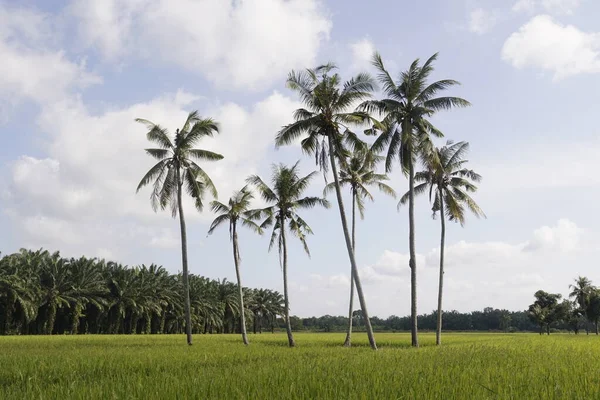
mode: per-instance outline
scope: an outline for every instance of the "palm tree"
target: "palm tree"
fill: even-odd
[[[415,242],[414,200],[414,166],[417,156],[431,154],[433,147],[430,135],[440,137],[444,135],[427,119],[440,110],[468,106],[469,102],[459,97],[436,97],[437,93],[460,83],[453,80],[443,80],[427,84],[428,77],[433,71],[433,64],[437,57],[436,53],[421,66],[418,59],[413,62],[408,70],[401,73],[399,81],[395,82],[385,67],[380,55],[376,52],[372,61],[378,72],[378,79],[387,98],[380,100],[368,100],[362,103],[359,109],[369,113],[376,113],[383,116],[383,120],[370,131],[376,130],[382,132],[373,144],[373,150],[378,153],[387,147],[386,172],[391,172],[395,160],[399,159],[403,172],[408,175],[409,183],[409,265],[411,272],[411,337],[413,346],[418,347],[417,306],[417,272]]]
[[[287,145],[304,136],[301,143],[303,151],[314,156],[324,173],[331,167],[344,237],[361,307],[365,315],[367,333],[371,347],[376,350],[377,348],[370,321],[354,254],[342,198],[337,165],[346,155],[341,143],[342,132],[349,138],[356,138],[355,134],[349,129],[350,125],[360,124],[371,120],[366,112],[350,111],[354,104],[369,98],[374,88],[374,82],[368,74],[362,73],[342,84],[340,76],[336,73],[328,75],[336,68],[332,63],[315,68],[299,72],[292,71],[288,77],[287,86],[298,93],[306,108],[301,108],[295,111],[294,116],[295,122],[286,126],[276,135],[276,146]]]
[[[569,298],[575,298],[575,302],[577,303],[582,314],[588,315],[586,311],[589,307],[591,295],[594,290],[591,280],[586,277],[579,276],[575,281],[575,285],[568,285],[571,290],[569,294]],[[586,333],[590,333],[587,325],[586,324]]]
[[[298,162],[291,167],[286,166],[282,164],[274,165],[271,179],[272,187],[268,186],[259,176],[253,175],[248,178],[247,182],[255,186],[263,199],[272,205],[264,209],[255,211],[256,218],[264,216],[264,220],[260,226],[263,229],[273,226],[269,247],[270,251],[277,241],[279,251],[280,261],[283,272],[285,320],[289,346],[294,348],[295,342],[292,333],[289,312],[289,298],[287,276],[288,259],[286,235],[286,225],[292,234],[296,236],[303,245],[305,251],[310,257],[310,252],[306,240],[306,235],[313,233],[310,227],[297,213],[298,210],[311,208],[318,206],[329,207],[328,201],[318,197],[302,197],[304,192],[308,187],[316,172],[311,173],[303,178],[298,175]]]
[[[181,237],[184,297],[187,343],[192,344],[191,332],[192,328],[189,290],[186,228],[182,200],[182,190],[184,185],[188,194],[194,198],[196,208],[201,212],[203,208],[202,200],[205,189],[209,190],[213,197],[217,198],[217,191],[211,179],[206,173],[194,160],[209,161],[214,161],[222,159],[222,155],[202,149],[193,148],[199,140],[205,137],[212,137],[214,133],[218,133],[218,124],[210,118],[202,119],[195,110],[189,114],[182,128],[176,130],[173,142],[166,129],[145,119],[135,120],[148,126],[147,139],[160,147],[146,150],[147,154],[160,161],[145,174],[137,188],[138,192],[143,187],[154,181],[151,197],[151,204],[155,211],[159,208],[164,209],[170,206],[172,215],[174,219],[179,213]]]
[[[465,222],[465,210],[469,209],[477,218],[486,216],[473,199],[469,196],[468,192],[475,192],[478,188],[472,183],[481,181],[481,176],[472,170],[464,168],[464,164],[468,161],[464,159],[470,145],[466,142],[455,143],[448,141],[444,147],[434,149],[433,157],[429,157],[429,161],[425,166],[426,170],[415,173],[414,180],[419,183],[414,189],[415,194],[424,193],[428,188],[434,218],[439,211],[441,224],[440,257],[438,299],[436,337],[436,344],[441,345],[443,279],[444,275],[445,225],[446,216],[450,221],[459,222],[463,227]],[[408,191],[400,200],[398,207],[408,201],[410,194]]]
[[[248,338],[247,338],[244,307],[243,288],[241,280],[240,267],[239,268],[240,261],[237,228],[238,222],[262,235],[262,230],[252,219],[250,208],[250,204],[254,196],[246,185],[241,190],[235,193],[229,200],[228,206],[218,201],[211,202],[212,211],[219,214],[212,223],[207,234],[211,235],[216,228],[227,221],[229,225],[230,241],[231,239],[233,247],[233,255],[239,294],[241,331],[243,343],[248,346]]]
[[[356,255],[356,211],[358,207],[361,219],[364,219],[364,199],[368,198],[373,202],[373,197],[367,188],[370,186],[377,186],[379,190],[395,198],[396,194],[393,188],[382,182],[389,179],[385,174],[379,174],[374,171],[377,162],[381,161],[382,157],[375,155],[370,149],[366,148],[357,149],[352,155],[349,160],[343,160],[340,167],[339,178],[339,184],[342,186],[350,186],[352,197],[352,249],[355,257]],[[349,305],[349,320],[346,338],[344,344],[345,347],[350,347],[353,321],[354,277],[353,271],[351,270],[350,298]],[[335,183],[333,182],[325,186],[324,195],[335,190]]]
[[[72,306],[71,327],[70,331],[74,334],[78,332],[80,321],[84,311],[88,305],[92,306],[101,311],[106,305],[105,297],[108,292],[106,282],[102,276],[101,271],[97,266],[97,262],[95,258],[89,259],[82,257],[78,259],[71,259],[68,265],[70,272],[72,284],[71,290],[74,300]]]

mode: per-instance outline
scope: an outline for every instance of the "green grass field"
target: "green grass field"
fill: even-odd
[[[433,335],[421,334],[422,348],[409,348],[410,338],[407,334],[377,334],[380,351],[374,352],[367,347],[366,335],[356,334],[353,349],[342,348],[343,334],[300,334],[296,335],[298,348],[288,349],[284,334],[250,335],[251,345],[245,349],[237,335],[197,335],[193,347],[186,346],[184,336],[104,336],[0,337],[0,399],[205,399],[210,398],[285,399],[308,398],[407,399],[596,399],[600,398],[600,338],[595,336],[516,334],[446,334],[442,348],[435,348]]]

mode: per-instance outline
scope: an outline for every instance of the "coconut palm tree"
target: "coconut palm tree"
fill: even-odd
[[[299,239],[303,246],[306,253],[310,256],[310,252],[306,240],[306,235],[312,234],[311,228],[297,212],[303,209],[308,209],[317,206],[329,207],[328,201],[318,197],[302,197],[304,192],[308,187],[316,172],[311,173],[303,177],[299,176],[298,166],[299,161],[291,167],[281,164],[273,166],[271,181],[271,188],[257,175],[250,176],[246,181],[255,186],[262,199],[271,205],[263,209],[254,212],[256,218],[263,217],[265,218],[260,226],[262,230],[273,226],[269,247],[270,251],[277,242],[283,274],[285,319],[289,347],[294,347],[295,343],[292,333],[289,312],[289,297],[287,277],[288,261],[288,254],[286,232],[286,226],[291,233]]]
[[[414,187],[415,163],[418,156],[431,154],[433,149],[431,136],[442,137],[443,135],[428,119],[438,111],[458,107],[468,106],[469,102],[459,97],[436,97],[437,93],[460,83],[453,80],[442,80],[428,84],[428,79],[433,70],[433,64],[437,58],[436,53],[421,66],[418,58],[413,62],[408,70],[401,73],[399,80],[395,82],[385,67],[380,54],[374,53],[373,64],[378,71],[378,78],[386,98],[381,100],[367,100],[360,105],[359,109],[365,112],[382,116],[382,120],[370,132],[377,131],[381,133],[373,144],[373,150],[379,154],[387,148],[386,163],[386,172],[391,172],[394,161],[398,160],[409,181],[409,265],[411,272],[411,337],[413,346],[418,347],[417,307],[417,272],[415,242],[414,199]]]
[[[239,221],[244,226],[251,228],[257,233],[262,234],[262,230],[252,219],[250,207],[251,202],[254,197],[252,193],[246,185],[239,191],[234,193],[227,205],[217,201],[211,202],[212,211],[218,214],[212,223],[207,234],[212,234],[215,229],[223,223],[228,222],[230,238],[233,246],[233,255],[239,293],[240,313],[240,322],[243,344],[248,345],[248,340],[246,331],[244,299],[239,265],[240,261],[237,229]]]
[[[182,128],[176,130],[173,140],[169,137],[169,132],[164,128],[154,123],[144,119],[135,120],[148,126],[147,139],[159,147],[146,150],[147,154],[158,160],[157,164],[152,167],[141,180],[137,188],[138,192],[143,187],[154,181],[151,197],[151,203],[154,210],[170,207],[173,218],[179,214],[181,237],[184,297],[187,343],[192,344],[191,329],[192,331],[188,274],[187,241],[186,228],[182,200],[182,191],[184,186],[189,195],[194,198],[196,208],[201,212],[203,208],[203,195],[206,188],[210,191],[213,197],[217,198],[217,191],[212,181],[208,175],[195,161],[214,161],[222,159],[222,155],[210,151],[194,148],[198,141],[205,137],[212,137],[214,133],[218,133],[218,126],[216,122],[209,118],[202,119],[195,110],[189,114]]]
[[[353,250],[341,192],[338,171],[338,164],[345,156],[341,138],[343,133],[349,138],[357,137],[350,129],[351,125],[361,124],[371,120],[366,112],[357,112],[352,109],[356,103],[368,99],[374,89],[374,82],[368,74],[362,73],[344,83],[338,73],[332,73],[336,67],[331,63],[316,68],[298,72],[293,71],[288,75],[287,86],[298,93],[306,108],[301,108],[295,111],[294,116],[295,122],[283,127],[276,137],[276,145],[281,146],[290,144],[303,137],[301,144],[304,152],[315,156],[317,163],[325,173],[331,168],[344,237],[361,307],[365,316],[367,333],[371,347],[376,350],[377,348],[370,321]]]
[[[376,165],[383,158],[373,153],[365,144],[358,149],[351,155],[349,159],[343,161],[340,166],[339,179],[340,186],[349,186],[352,194],[352,209],[351,213],[352,223],[351,231],[352,241],[352,249],[355,257],[356,255],[356,210],[358,209],[362,220],[364,217],[364,199],[369,199],[373,202],[373,197],[369,190],[369,186],[375,186],[382,192],[396,198],[396,193],[392,188],[383,182],[389,179],[385,174],[377,174],[374,169]],[[352,325],[353,323],[354,275],[352,269],[351,272],[349,311],[347,335],[344,344],[345,348],[351,346]],[[335,183],[332,182],[325,186],[324,195],[335,190]]]
[[[475,192],[478,188],[472,183],[481,181],[481,176],[473,171],[468,169],[464,166],[467,161],[464,157],[468,151],[470,145],[466,142],[455,143],[448,141],[446,145],[433,151],[434,156],[428,158],[429,162],[425,165],[426,169],[415,173],[414,180],[419,184],[413,188],[416,195],[423,193],[429,189],[430,200],[433,205],[432,209],[434,218],[439,211],[441,226],[438,300],[436,337],[436,345],[441,345],[443,283],[444,271],[444,262],[446,219],[458,222],[464,227],[466,209],[470,210],[477,218],[486,216],[474,200],[469,196],[469,192]],[[398,206],[405,204],[409,199],[410,194],[408,191],[400,200]]]
[[[579,276],[579,277],[575,279],[575,284],[569,285],[570,292],[569,297],[574,298],[577,303],[581,309],[585,309],[589,301],[590,295],[593,289],[592,282],[586,277]]]

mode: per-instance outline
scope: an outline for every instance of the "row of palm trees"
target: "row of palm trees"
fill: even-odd
[[[0,334],[107,333],[182,333],[186,322],[184,310],[182,274],[170,274],[162,267],[154,265],[129,268],[120,264],[92,258],[62,258],[58,252],[52,253],[45,250],[31,251],[23,249],[20,252],[0,258]],[[198,333],[231,333],[241,331],[246,325],[240,326],[240,316],[244,316],[255,332],[262,332],[263,325],[274,329],[277,317],[283,315],[283,298],[281,294],[272,290],[242,288],[243,306],[238,301],[239,286],[226,280],[214,280],[190,274],[189,281],[191,320],[191,331]]]
[[[385,193],[395,197],[395,191],[384,182],[389,177],[376,171],[377,162],[385,160],[385,172],[389,174],[397,165],[408,179],[408,190],[398,205],[408,203],[409,245],[411,280],[411,336],[413,346],[418,346],[416,241],[414,211],[415,195],[429,191],[433,214],[441,217],[441,243],[438,306],[437,344],[441,344],[445,227],[446,219],[464,224],[466,210],[471,210],[477,217],[485,215],[468,194],[477,190],[475,184],[481,177],[465,167],[468,142],[449,143],[438,149],[432,141],[444,135],[429,120],[439,111],[470,105],[460,97],[440,96],[441,92],[459,84],[451,79],[429,82],[437,54],[422,64],[416,59],[395,81],[386,68],[380,55],[375,52],[372,63],[377,72],[377,80],[363,72],[344,82],[332,64],[290,73],[286,85],[298,94],[304,106],[293,113],[294,122],[283,127],[275,136],[276,147],[284,146],[300,141],[303,152],[314,157],[325,178],[332,175],[333,181],[325,186],[324,193],[335,192],[351,270],[349,315],[352,316],[355,287],[370,344],[373,349],[377,348],[355,257],[355,219],[356,209],[364,216],[364,199],[373,199],[367,187],[375,186]],[[294,166],[274,165],[270,186],[258,176],[248,177],[246,186],[232,196],[227,205],[213,200],[210,208],[219,214],[211,226],[209,233],[222,223],[229,223],[238,287],[242,288],[237,230],[239,223],[261,233],[268,228],[272,228],[269,250],[277,243],[283,272],[284,294],[284,309],[289,346],[295,346],[289,319],[287,231],[299,239],[309,255],[305,237],[313,232],[298,211],[317,206],[329,207],[328,200],[318,196],[305,197],[304,193],[316,173],[300,177],[297,162]],[[166,129],[147,120],[137,119],[148,127],[147,138],[158,147],[145,151],[159,161],[144,177],[137,188],[152,184],[151,201],[154,210],[170,208],[174,217],[179,215],[181,234],[184,295],[187,341],[192,345],[186,231],[182,203],[183,189],[194,199],[197,210],[202,211],[204,194],[207,190],[217,199],[216,187],[198,162],[221,160],[223,155],[195,148],[199,140],[219,133],[218,124],[210,118],[200,118],[197,112],[191,112],[181,129],[176,130],[173,140]],[[352,196],[352,229],[348,223],[342,193],[342,186],[349,186]],[[262,209],[251,209],[253,190],[270,206]],[[345,346],[351,345],[352,317],[350,319]],[[382,97],[376,100],[373,95],[380,88]],[[361,129],[366,137],[360,139],[356,129]],[[244,344],[248,342],[246,333],[242,332]],[[239,292],[239,304],[243,303],[243,295]],[[371,144],[368,137],[375,137]]]

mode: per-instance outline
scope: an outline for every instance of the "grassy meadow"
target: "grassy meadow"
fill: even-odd
[[[600,339],[595,336],[516,334],[446,334],[442,348],[435,348],[433,335],[421,334],[422,348],[411,348],[409,334],[377,334],[380,351],[370,351],[365,334],[356,334],[353,348],[342,348],[343,334],[299,334],[297,338],[298,348],[287,348],[285,334],[250,335],[251,345],[245,349],[238,335],[197,335],[193,346],[188,348],[183,335],[61,336],[0,337],[0,399],[207,399],[230,398],[265,399],[327,398],[388,399],[504,399],[543,398],[587,399],[600,398]]]

